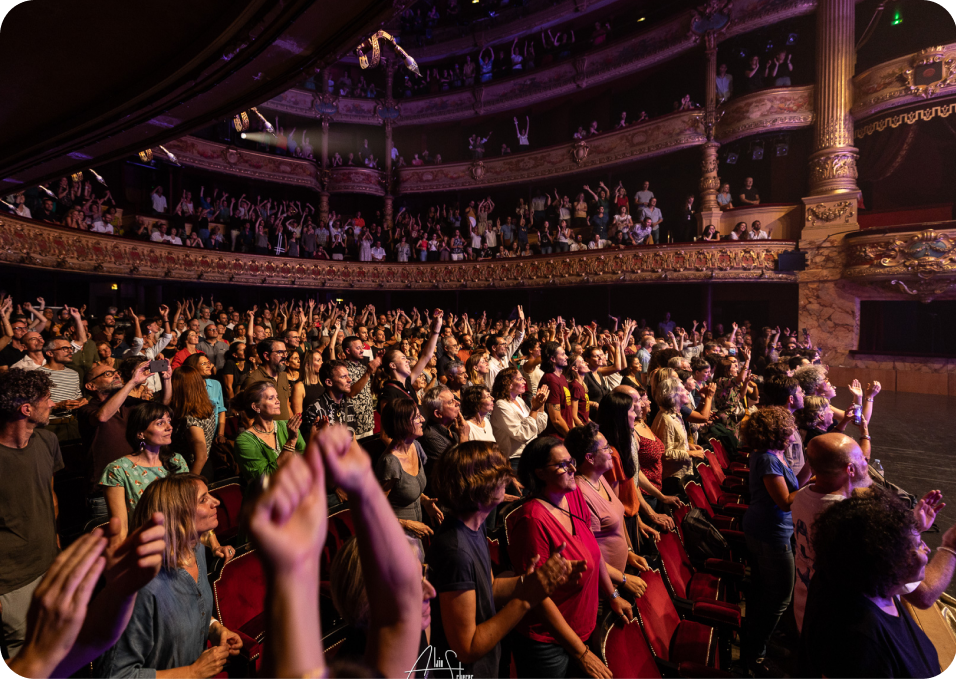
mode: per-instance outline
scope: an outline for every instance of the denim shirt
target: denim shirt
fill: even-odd
[[[198,543],[194,550],[199,574],[198,582],[183,568],[172,571],[161,569],[158,575],[138,593],[129,624],[117,643],[105,656],[103,677],[155,677],[158,670],[166,670],[189,665],[196,661],[205,649],[213,610],[213,596],[206,574],[205,547]]]

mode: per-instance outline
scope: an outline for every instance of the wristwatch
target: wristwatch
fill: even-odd
[[[623,578],[621,582],[621,586],[625,586],[627,583],[627,574],[625,573],[623,573]]]
[[[612,600],[616,599],[620,597],[620,594],[617,588],[612,592],[611,599]]]

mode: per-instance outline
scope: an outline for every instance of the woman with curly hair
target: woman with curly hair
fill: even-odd
[[[922,540],[914,513],[897,498],[881,488],[873,486],[866,490],[856,490],[850,498],[834,504],[816,517],[812,538],[815,560],[815,574],[810,584],[803,627],[799,660],[800,676],[855,677],[930,677],[940,674],[941,667],[935,646],[901,604],[900,597],[908,592],[907,585],[924,579],[930,551]]]
[[[744,442],[753,449],[749,456],[749,484],[751,501],[743,520],[743,530],[750,555],[749,563],[752,571],[748,613],[749,629],[741,651],[751,670],[766,676],[766,646],[781,616],[787,608],[791,598],[795,575],[794,557],[791,546],[792,528],[791,505],[798,490],[811,476],[811,465],[804,465],[797,479],[785,460],[784,452],[796,428],[794,418],[785,407],[769,406],[751,413],[741,422],[740,433]]]
[[[528,443],[544,431],[548,422],[548,417],[543,408],[550,392],[546,385],[540,386],[529,408],[522,398],[526,385],[526,380],[522,371],[514,366],[502,370],[496,377],[492,391],[492,396],[495,401],[491,417],[491,422],[495,439],[503,453],[509,457],[513,470],[516,470],[523,450]]]

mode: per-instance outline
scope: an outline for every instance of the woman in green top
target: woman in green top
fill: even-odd
[[[237,397],[237,408],[253,421],[251,426],[237,437],[235,444],[235,455],[243,480],[247,483],[274,472],[288,457],[305,450],[305,442],[299,432],[302,414],[295,414],[287,421],[278,420],[281,410],[277,391],[271,382],[262,381],[247,386]]]
[[[187,463],[180,455],[169,451],[172,433],[171,408],[156,402],[145,402],[132,409],[127,423],[126,438],[133,451],[106,466],[100,481],[106,500],[110,517],[117,516],[121,523],[119,539],[125,539],[128,523],[128,515],[132,513],[147,486],[158,478],[164,478],[171,474],[189,471]]]

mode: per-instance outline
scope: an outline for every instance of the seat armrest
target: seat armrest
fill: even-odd
[[[736,606],[723,602],[708,602],[698,601],[692,603],[691,618],[704,624],[718,627],[739,629],[741,625],[741,612]]]
[[[714,558],[709,558],[705,560],[705,568],[714,574],[723,576],[726,575],[736,579],[741,579],[746,575],[746,571],[744,565],[735,562]]]
[[[748,504],[732,503],[728,503],[717,508],[717,511],[727,516],[738,517],[743,517],[748,508]]]

